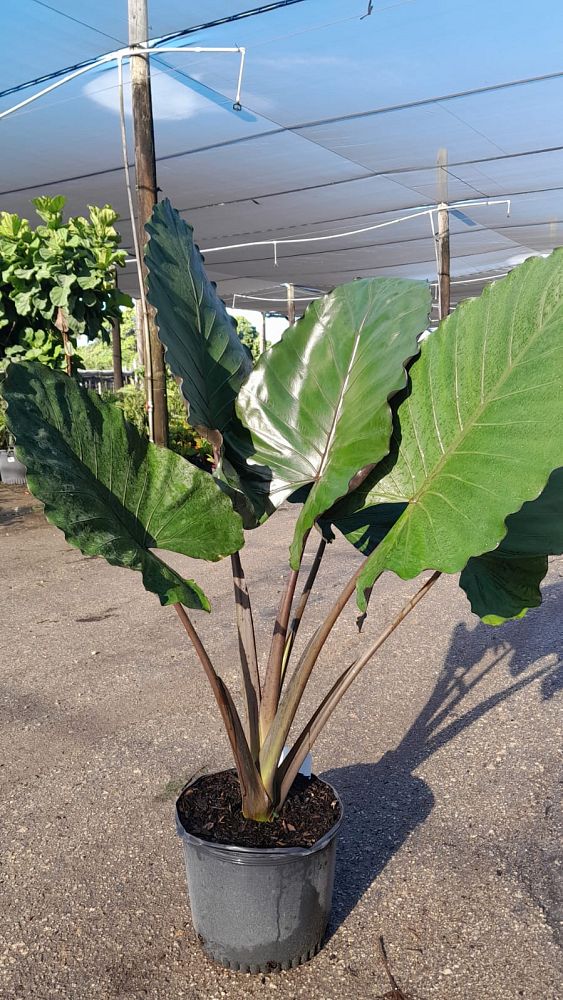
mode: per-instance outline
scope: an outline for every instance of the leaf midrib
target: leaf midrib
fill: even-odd
[[[342,410],[345,393],[346,394],[351,373],[357,353],[362,333],[364,329],[372,302],[372,293],[370,288],[368,300],[361,323],[355,335],[351,354],[344,378],[342,382],[337,403],[334,412],[325,446],[320,457],[321,459],[317,473],[314,480],[316,483],[320,480],[325,469],[328,464],[330,451],[336,434],[336,429]],[[348,307],[350,310],[350,305],[348,301]],[[332,341],[329,340],[332,347]]]

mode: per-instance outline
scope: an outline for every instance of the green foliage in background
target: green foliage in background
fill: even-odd
[[[209,443],[199,435],[187,420],[186,409],[176,382],[170,378],[167,382],[167,390],[169,421],[169,448],[199,467],[209,471],[212,460],[212,449]],[[128,421],[142,434],[148,437],[148,422],[145,393],[143,385],[128,384],[116,393],[110,392],[104,394],[104,398],[115,403],[120,407]]]
[[[27,220],[7,212],[0,212],[0,359],[36,360],[55,368],[67,368],[67,355],[72,355],[74,369],[81,363],[76,354],[76,340],[79,335],[108,340],[112,321],[120,315],[120,306],[132,304],[130,298],[115,287],[116,267],[124,266],[125,252],[118,249],[120,237],[114,225],[118,216],[110,206],[99,207],[89,206],[89,218],[75,217],[63,222],[64,196],[34,198],[33,203],[42,223],[33,229]],[[67,348],[66,353],[61,328],[65,328]]]
[[[120,326],[122,361],[122,368],[127,371],[132,370],[138,360],[133,308],[123,308],[120,314]],[[80,355],[83,368],[87,370],[96,370],[107,371],[113,368],[112,344],[98,336],[95,340],[80,348]]]
[[[234,317],[236,325],[236,331],[239,339],[250,352],[254,363],[257,361],[260,355],[260,340],[258,332],[246,317],[238,315]]]

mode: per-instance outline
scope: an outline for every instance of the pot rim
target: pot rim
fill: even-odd
[[[271,847],[259,848],[242,846],[234,844],[216,843],[193,835],[184,828],[178,810],[178,803],[185,790],[201,778],[201,774],[187,783],[181,791],[175,805],[176,830],[179,836],[186,839],[189,844],[207,850],[211,853],[225,854],[231,860],[240,863],[265,863],[276,859],[280,861],[287,860],[297,857],[307,857],[324,849],[337,835],[344,819],[344,808],[339,794],[331,783],[322,778],[318,778],[330,788],[340,808],[340,815],[331,828],[310,847]]]

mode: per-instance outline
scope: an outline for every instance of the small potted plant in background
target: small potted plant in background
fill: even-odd
[[[517,617],[541,601],[539,586],[547,568],[547,554],[562,552],[563,431],[563,252],[527,261],[476,300],[463,303],[419,348],[418,337],[428,324],[429,290],[423,283],[381,278],[355,281],[316,301],[254,367],[205,271],[191,231],[166,201],[156,207],[148,229],[149,292],[172,371],[181,381],[191,423],[213,446],[213,469],[209,473],[143,439],[116,408],[80,388],[73,379],[33,363],[12,364],[3,389],[32,491],[44,502],[46,514],[82,552],[141,571],[145,587],[175,609],[209,680],[231,746],[235,771],[200,778],[181,792],[176,813],[183,837],[194,926],[206,951],[224,965],[255,971],[294,966],[320,948],[329,913],[340,802],[330,786],[298,776],[305,758],[352,681],[443,573],[457,573],[474,611],[488,622]],[[354,592],[363,615],[374,586],[386,569],[407,580],[430,570],[403,609],[342,673],[301,730],[292,736],[296,712],[327,637]],[[156,547],[211,561],[230,556],[244,705],[243,717],[193,623],[191,611],[209,610],[209,600],[194,581],[184,579],[153,552]],[[256,648],[250,596],[240,554],[244,541],[288,498],[301,504],[290,549],[288,569],[265,663]],[[366,555],[298,656],[294,645],[316,577],[335,529]],[[315,543],[315,554],[305,581],[298,587],[305,545]]]

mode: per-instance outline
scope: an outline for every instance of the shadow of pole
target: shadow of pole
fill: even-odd
[[[457,736],[503,702],[538,681],[542,700],[550,699],[562,687],[563,611],[563,586],[555,584],[544,589],[544,604],[521,621],[504,624],[501,632],[480,622],[471,630],[462,621],[455,628],[442,671],[425,705],[396,748],[388,752],[375,764],[361,764],[329,770],[322,775],[337,788],[344,804],[346,821],[339,839],[337,876],[329,936],[338,928],[412,832],[426,820],[436,802],[431,788],[412,772]],[[478,690],[480,685],[504,666],[514,681],[463,711],[463,701]],[[532,669],[537,662],[555,654],[558,660]]]

